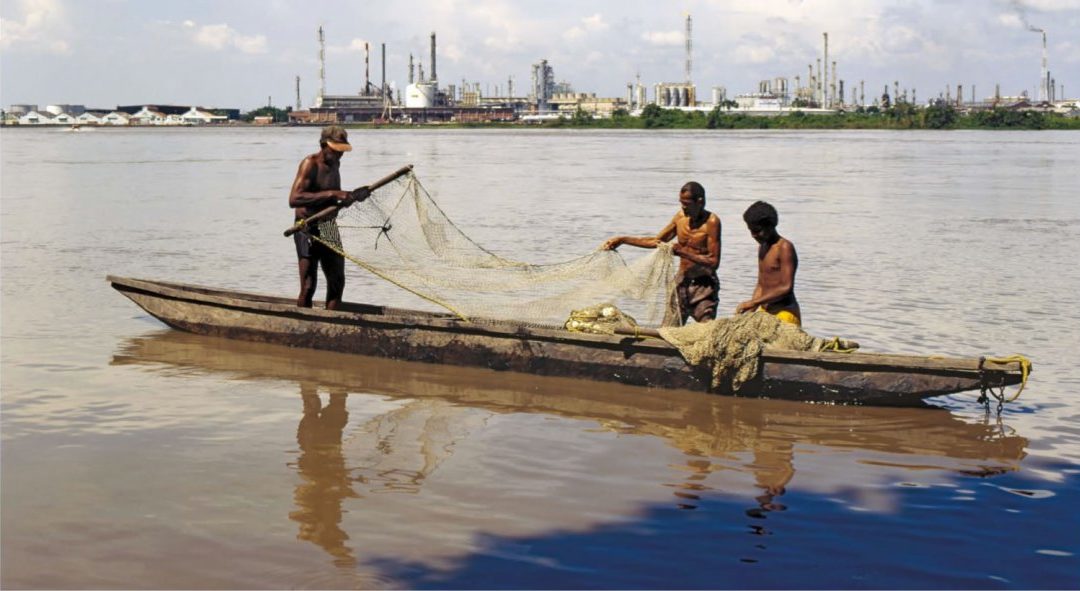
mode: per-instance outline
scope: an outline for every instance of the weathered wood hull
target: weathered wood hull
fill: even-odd
[[[573,333],[558,329],[529,327],[507,322],[466,322],[448,315],[346,303],[337,311],[297,308],[292,300],[188,285],[110,276],[111,285],[164,324],[192,333],[405,360],[480,367],[526,373],[606,381],[649,387],[709,391],[710,378],[703,370],[688,367],[674,347],[655,339]],[[920,404],[924,398],[980,388],[983,384],[1010,385],[1021,381],[1017,364],[980,363],[974,359],[949,359],[869,354],[809,353],[768,350],[762,358],[758,377],[737,392],[721,391],[716,393],[821,402],[903,406]]]

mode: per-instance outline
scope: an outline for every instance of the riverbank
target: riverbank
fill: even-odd
[[[795,110],[773,115],[754,115],[717,109],[710,112],[664,109],[651,104],[639,115],[631,115],[625,111],[617,111],[611,118],[597,118],[580,111],[572,116],[539,121],[447,122],[412,123],[400,122],[343,122],[344,126],[353,129],[411,129],[428,128],[451,129],[546,129],[559,128],[648,130],[653,129],[709,129],[868,130],[1080,130],[1080,115],[1030,110],[995,109],[961,112],[950,107],[934,106],[924,108],[901,104],[884,110],[873,107],[864,110],[823,114]],[[320,127],[326,123],[299,124],[293,123],[255,123],[231,121],[223,124],[166,127],[205,128],[209,127],[264,128],[292,126]],[[161,128],[161,125],[82,125],[81,129]],[[40,125],[26,126],[3,124],[4,129],[50,127],[67,130],[71,125]]]

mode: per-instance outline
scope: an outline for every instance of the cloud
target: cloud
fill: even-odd
[[[268,52],[267,40],[264,35],[243,35],[228,25],[224,24],[205,25],[200,26],[192,21],[188,20],[183,23],[184,27],[191,30],[192,40],[199,46],[216,51],[220,51],[233,48],[245,54],[260,54]]]
[[[374,51],[376,44],[367,40],[359,38],[354,38],[344,45],[331,45],[327,46],[327,52],[331,55],[353,53],[362,53],[365,49],[365,43],[369,44],[368,51]]]
[[[998,15],[998,21],[1000,24],[1009,28],[1024,28],[1025,26],[1020,17],[1015,13],[1003,13]]]
[[[602,32],[608,29],[609,25],[603,20],[602,16],[598,13],[581,19],[581,24],[572,27],[563,33],[563,38],[569,41],[580,39],[592,32]]]
[[[22,46],[58,54],[70,53],[70,45],[65,36],[67,28],[63,7],[58,0],[23,0],[19,3],[22,20],[0,19],[0,48],[7,49],[17,46]]]
[[[742,64],[760,64],[767,63],[773,60],[775,56],[773,48],[765,45],[741,45],[736,48],[734,55],[734,62]]]
[[[642,39],[650,44],[660,46],[678,46],[683,44],[685,40],[683,32],[677,31],[668,31],[658,32],[654,31],[652,32],[646,32],[642,34]]]

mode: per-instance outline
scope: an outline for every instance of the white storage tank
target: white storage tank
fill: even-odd
[[[406,108],[429,108],[435,105],[436,88],[435,84],[426,82],[422,83],[409,84],[406,89],[405,104]]]

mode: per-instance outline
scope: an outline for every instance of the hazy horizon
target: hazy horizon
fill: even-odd
[[[1037,99],[1042,53],[1041,28],[1047,32],[1049,71],[1068,96],[1078,95],[1080,64],[1080,0],[948,0],[944,1],[768,0],[749,5],[713,0],[628,5],[611,0],[581,3],[557,0],[542,5],[501,0],[449,1],[414,0],[362,3],[328,0],[310,2],[266,1],[153,3],[124,0],[10,0],[0,5],[0,101],[5,109],[12,104],[77,104],[100,108],[139,104],[177,104],[249,110],[270,103],[279,107],[296,105],[296,76],[300,77],[302,107],[309,107],[319,87],[317,29],[321,24],[326,34],[326,93],[359,93],[364,81],[364,42],[370,43],[370,80],[381,81],[380,45],[387,45],[387,81],[400,90],[407,84],[409,53],[430,74],[429,34],[438,33],[437,74],[441,85],[478,82],[485,95],[505,90],[512,76],[515,96],[528,94],[532,64],[547,58],[557,80],[569,82],[576,91],[620,98],[638,74],[645,86],[685,80],[685,14],[693,20],[692,76],[700,100],[709,100],[711,87],[724,85],[729,95],[755,91],[759,80],[800,76],[805,85],[808,66],[822,56],[822,32],[829,32],[829,61],[835,60],[848,97],[863,79],[867,98],[879,95],[885,84],[915,89],[920,102],[963,84],[965,97],[987,98],[999,83],[1003,96],[1027,92]]]

